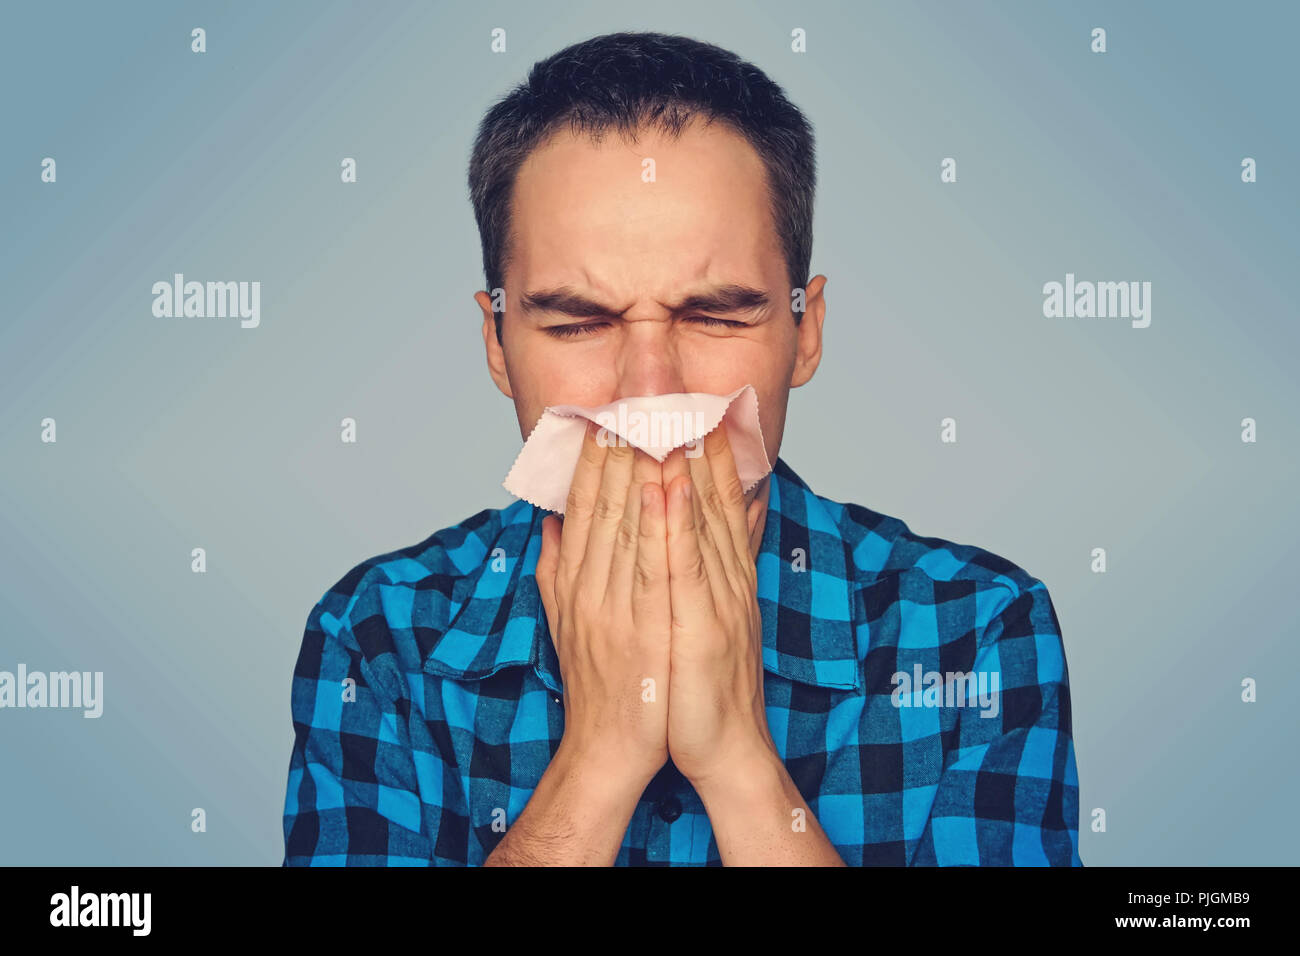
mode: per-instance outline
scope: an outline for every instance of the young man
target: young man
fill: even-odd
[[[295,733],[285,810],[286,865],[777,864],[816,865],[1077,865],[1078,802],[1067,671],[1058,622],[1045,585],[1013,564],[982,549],[914,535],[901,520],[815,495],[779,456],[789,389],[808,383],[821,359],[825,276],[808,279],[815,172],[812,130],[764,74],[718,47],[662,34],[612,34],[577,44],[536,65],[526,82],[491,109],[481,125],[468,175],[489,287],[478,295],[489,374],[514,405],[525,438],[550,404],[597,406],[632,397],[694,392],[724,395],[753,384],[772,474],[744,493],[724,427],[712,431],[697,456],[675,451],[661,464],[635,448],[601,442],[589,427],[562,520],[526,502],[482,512],[417,544],[362,562],[325,594],[309,617],[291,692]]]

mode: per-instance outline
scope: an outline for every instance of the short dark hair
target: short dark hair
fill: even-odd
[[[805,287],[809,277],[816,174],[813,130],[803,114],[761,70],[721,47],[681,36],[650,32],[618,32],[595,37],[570,46],[533,65],[527,79],[491,107],[480,124],[469,164],[469,190],[479,230],[488,291],[503,287],[512,229],[510,202],[518,170],[530,152],[566,123],[575,135],[585,132],[596,143],[610,127],[627,137],[643,127],[657,128],[674,138],[697,113],[708,122],[725,122],[753,146],[766,168],[775,229],[782,246],[791,289]],[[503,312],[496,313],[497,338],[501,341]]]

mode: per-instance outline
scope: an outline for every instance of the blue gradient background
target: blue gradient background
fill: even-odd
[[[538,59],[594,34],[632,28],[684,33],[730,48],[770,73],[817,128],[820,175],[813,270],[828,276],[827,351],[815,380],[793,394],[782,455],[819,493],[903,518],[915,532],[984,546],[1046,582],[1062,624],[1071,681],[1085,864],[1286,864],[1297,858],[1294,676],[1297,670],[1297,355],[1296,5],[1288,3],[586,3],[6,3],[0,18],[5,134],[0,166],[4,316],[0,323],[0,669],[104,671],[105,715],[89,721],[75,711],[0,710],[0,862],[20,864],[274,864],[283,858],[281,818],[292,734],[288,690],[303,627],[313,603],[354,564],[513,499],[499,486],[521,443],[513,408],[487,378],[473,292],[484,284],[464,171],[478,119]],[[1070,271],[1080,279],[1151,281],[1153,321],[1043,318],[1041,287]],[[150,286],[177,271],[190,279],[262,282],[262,320],[154,318]],[[359,183],[339,183],[342,157],[357,157]],[[957,418],[959,443],[940,444],[939,421]],[[339,442],[339,421],[358,419],[358,445]],[[1259,183],[1240,183],[1241,157],[1259,161]],[[1089,52],[1092,27],[1107,28],[1109,53]],[[958,183],[939,183],[940,160],[957,158]],[[190,53],[191,27],[207,29],[208,53]],[[808,30],[808,53],[789,52],[791,28]],[[1242,677],[1259,680],[1258,703],[1240,702]],[[507,29],[508,53],[490,53],[491,28]],[[1092,548],[1107,548],[1109,573],[1090,572]],[[189,571],[194,546],[207,549],[208,574]],[[58,443],[39,441],[44,416],[58,420]],[[1258,420],[1258,444],[1239,441],[1245,416]],[[39,181],[43,157],[57,159],[58,183]],[[206,809],[207,833],[190,832],[191,808]],[[1091,808],[1106,809],[1107,833],[1089,830]]]

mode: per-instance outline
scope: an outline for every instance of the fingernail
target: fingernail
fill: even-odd
[[[641,503],[643,508],[649,508],[652,496],[649,484],[643,484],[641,491]]]
[[[684,482],[681,487],[681,493],[683,500],[689,501],[691,498],[691,482]]]

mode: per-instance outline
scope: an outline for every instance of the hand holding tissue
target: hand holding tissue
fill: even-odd
[[[649,454],[661,463],[675,447],[690,446],[724,423],[738,473],[746,493],[771,471],[759,422],[757,393],[751,384],[726,395],[682,393],[626,398],[592,408],[573,405],[548,406],[530,435],[503,484],[510,493],[548,511],[563,514],[589,420],[607,430],[600,438],[608,444],[627,443]]]

